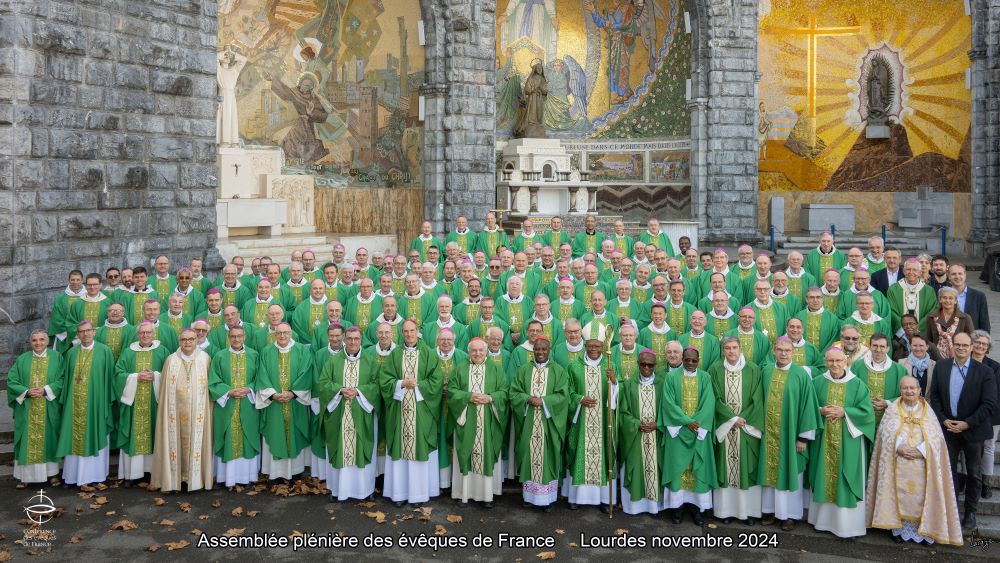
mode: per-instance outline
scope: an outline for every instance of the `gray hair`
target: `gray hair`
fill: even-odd
[[[739,345],[739,340],[737,337],[733,336],[726,336],[721,339],[720,344],[723,348],[726,344],[731,343],[735,343]]]
[[[992,348],[992,341],[990,333],[986,331],[981,329],[976,329],[971,334],[972,341],[975,342],[979,338],[985,338],[989,344],[988,343],[987,353],[989,353]]]
[[[851,323],[846,323],[841,326],[840,333],[841,337],[842,336],[846,330],[854,330],[854,331],[859,333],[860,335],[860,332],[857,326]]]
[[[950,294],[957,299],[959,294],[957,290],[950,286],[941,286],[938,291],[937,294],[939,298],[944,294]]]

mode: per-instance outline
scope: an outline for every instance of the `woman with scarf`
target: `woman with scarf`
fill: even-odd
[[[919,382],[921,389],[921,394],[926,396],[926,391],[929,387],[935,364],[929,352],[929,344],[925,338],[919,334],[915,334],[910,339],[910,352],[908,356],[899,360],[900,365],[912,376]]]
[[[974,327],[970,316],[960,310],[958,306],[958,293],[954,288],[946,286],[939,289],[938,294],[938,309],[928,316],[925,329],[928,341],[936,345],[943,358],[952,358],[952,340],[955,334],[962,332],[971,335]]]

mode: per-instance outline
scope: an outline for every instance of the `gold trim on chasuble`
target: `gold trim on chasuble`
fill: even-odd
[[[289,391],[291,387],[290,379],[291,363],[291,356],[290,352],[282,352],[279,350],[278,364],[279,372],[279,384],[281,393]],[[286,445],[290,453],[291,450],[291,402],[281,403],[286,441]]]
[[[689,377],[681,374],[681,408],[688,417],[693,417],[697,410],[698,396],[699,392],[698,385],[698,377]],[[684,471],[681,476],[681,489],[692,491],[695,489],[696,483],[695,477],[692,470],[693,466],[693,459],[692,462]]]
[[[348,398],[343,401],[343,409],[341,425],[342,456],[344,467],[357,466],[356,453],[357,437],[355,423],[353,415],[353,399]],[[353,360],[345,359],[342,388],[356,389],[359,382],[359,360]]]
[[[416,427],[417,421],[415,388],[413,389],[405,389],[401,407],[401,458],[405,460],[416,460]],[[416,382],[418,378],[419,351],[404,350],[402,356],[403,379],[411,378]]]
[[[545,446],[544,406],[533,408],[532,430],[530,440],[530,463],[531,481],[537,483],[543,483],[544,470]],[[546,395],[547,387],[547,378],[548,372],[547,368],[539,368],[535,366],[533,375],[530,396],[542,398]]]
[[[741,433],[739,428],[732,427],[725,437],[726,446],[725,451],[727,483],[729,487],[740,488],[740,449]],[[735,415],[739,417],[742,407],[742,371],[729,370],[725,368],[725,402]]]
[[[475,405],[476,411],[476,427],[472,450],[471,461],[471,472],[480,475],[484,475],[484,438],[485,424],[484,417],[485,405]],[[469,389],[470,393],[485,393],[485,379],[486,365],[485,364],[474,364],[470,366],[469,379]]]
[[[72,444],[71,455],[85,456],[85,441],[88,417],[88,407],[90,375],[93,356],[93,349],[85,349],[81,348],[78,354],[73,376],[73,385]]]
[[[844,418],[840,418],[832,421],[826,419],[823,437],[824,445],[824,489],[819,501],[835,502],[837,487],[840,471],[840,464],[842,449],[842,429]],[[838,406],[843,408],[847,384],[842,383],[828,382],[826,406]]]
[[[645,498],[656,501],[660,498],[658,456],[656,440],[656,432],[641,433],[641,451],[642,455]],[[639,412],[640,424],[655,423],[657,418],[656,398],[655,387],[651,385],[638,385]]]
[[[153,382],[137,381],[137,385],[133,405],[133,426],[132,433],[134,440],[134,447],[135,455],[147,455],[153,453],[152,442],[152,390]],[[135,373],[141,373],[147,370],[152,370],[152,350],[141,350],[136,352],[135,359]]]
[[[778,476],[783,412],[783,401],[785,388],[790,371],[786,371],[775,368],[772,373],[771,380],[767,395],[767,399],[764,438],[765,442],[765,478],[764,485],[776,488]]]
[[[233,459],[239,459],[243,457],[243,436],[244,432],[240,415],[241,407],[241,398],[235,398],[234,406],[230,421],[230,426],[231,446]],[[231,388],[237,388],[246,387],[246,352],[240,354],[230,353],[230,380]]]
[[[583,407],[585,440],[584,447],[584,485],[602,485],[603,444],[602,417],[604,405],[603,398],[602,374],[600,367],[585,365],[585,395],[595,399],[598,403],[592,408]]]
[[[45,396],[28,398],[28,417],[26,460],[27,465],[45,463],[45,441],[47,400]],[[49,357],[47,353],[43,358],[32,356],[29,388],[41,388],[47,384],[47,373],[49,362]]]

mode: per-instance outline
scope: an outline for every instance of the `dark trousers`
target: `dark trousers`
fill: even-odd
[[[966,474],[965,487],[965,514],[976,513],[982,487],[981,461],[983,449],[983,441],[970,441],[960,435],[944,431],[945,440],[950,460],[951,469],[957,492],[958,488],[958,482],[957,461],[960,453],[963,454]]]

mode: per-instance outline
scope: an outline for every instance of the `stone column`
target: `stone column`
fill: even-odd
[[[972,93],[971,160],[971,184],[972,228],[968,239],[970,255],[982,255],[984,245],[1000,237],[1000,158],[997,150],[1000,145],[1000,73],[996,69],[1000,68],[1000,0],[974,0],[972,8],[972,48],[968,53],[971,63]]]
[[[103,274],[108,266],[147,266],[161,252],[170,255],[175,269],[195,256],[206,258],[205,269],[216,270],[222,266],[216,247],[215,97],[216,93],[216,1],[164,2],[160,0],[94,0],[87,2],[31,1],[0,2],[0,165],[0,319],[0,374],[5,374],[14,356],[27,348],[27,336],[34,327],[45,327],[51,304],[72,268]]]

